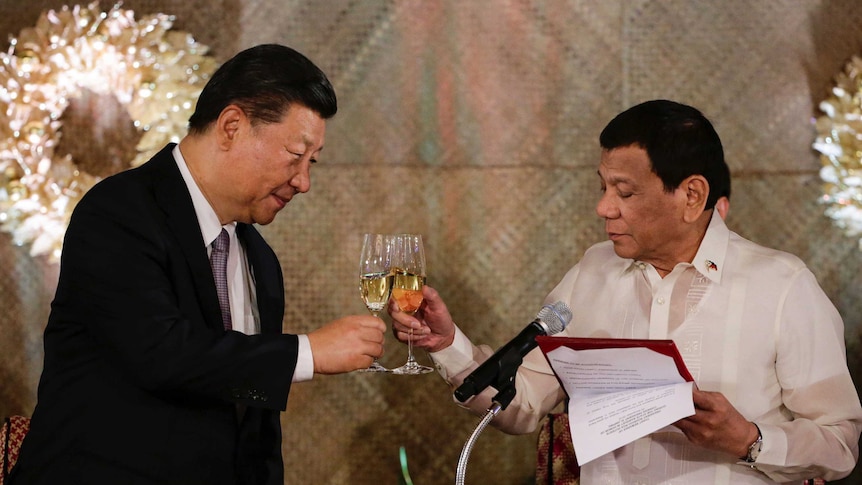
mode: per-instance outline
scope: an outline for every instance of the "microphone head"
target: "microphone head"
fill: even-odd
[[[547,330],[547,335],[553,335],[563,331],[573,317],[571,310],[563,301],[558,301],[552,304],[547,304],[542,307],[536,318]]]

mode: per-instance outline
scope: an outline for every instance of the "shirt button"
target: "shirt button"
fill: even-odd
[[[656,301],[659,305],[663,305],[665,303],[665,299],[662,297],[658,297]]]

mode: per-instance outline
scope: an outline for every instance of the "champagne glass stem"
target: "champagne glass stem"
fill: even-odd
[[[363,371],[370,372],[389,372],[389,369],[384,366],[380,364],[377,357],[375,357],[372,363],[368,368]],[[374,317],[379,318],[378,316],[379,312],[371,312]]]
[[[407,362],[410,366],[416,362],[413,352],[413,330],[412,326],[409,330],[408,351],[408,357]]]
[[[406,362],[400,367],[390,370],[391,373],[397,374],[414,375],[427,373],[432,371],[432,368],[418,363],[413,352],[413,341],[414,329],[410,328],[408,331],[408,339],[407,343],[408,353]]]

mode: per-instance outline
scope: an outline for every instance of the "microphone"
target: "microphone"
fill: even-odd
[[[454,396],[458,401],[463,402],[490,386],[494,385],[499,389],[499,380],[512,380],[525,355],[538,345],[535,338],[541,335],[553,335],[562,331],[572,319],[572,311],[562,300],[552,304],[543,306],[534,320],[513,339],[498,350],[488,359],[472,372],[454,392]]]

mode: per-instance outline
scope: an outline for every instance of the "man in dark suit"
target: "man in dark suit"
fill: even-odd
[[[143,166],[112,176],[93,187],[76,207],[65,237],[59,282],[45,334],[45,358],[35,413],[10,482],[15,485],[52,484],[283,484],[279,412],[285,409],[291,383],[310,379],[314,373],[331,374],[367,367],[383,350],[385,326],[381,320],[367,315],[342,317],[306,335],[282,334],[284,291],[281,268],[275,254],[251,224],[268,224],[293,196],[310,189],[310,168],[323,147],[326,120],[336,114],[336,96],[324,73],[300,53],[281,45],[261,45],[241,52],[218,69],[201,94],[189,124],[189,134],[177,145],[170,144]],[[222,249],[213,241],[226,231],[226,268],[217,270],[209,254]]]

